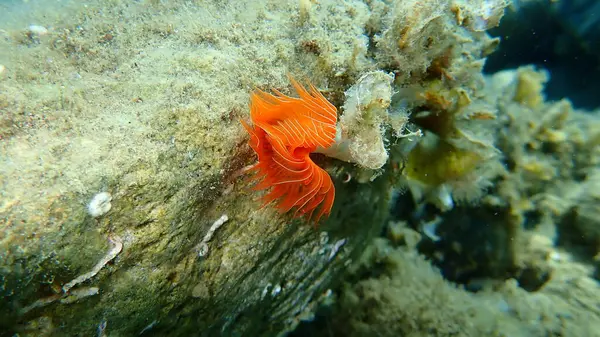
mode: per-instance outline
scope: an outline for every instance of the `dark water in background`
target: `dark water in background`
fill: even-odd
[[[500,37],[502,41],[497,51],[488,57],[485,70],[489,74],[505,69],[511,69],[523,65],[533,64],[550,72],[550,80],[544,91],[550,100],[557,100],[565,97],[570,99],[576,108],[592,110],[600,107],[600,0],[570,0],[558,2],[553,8],[544,1],[525,4],[516,12],[508,10],[499,27],[487,31],[493,36]]]

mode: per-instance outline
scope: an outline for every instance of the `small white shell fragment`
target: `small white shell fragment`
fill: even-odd
[[[331,249],[331,251],[329,255],[328,260],[331,260],[337,253],[340,248],[346,243],[346,239],[345,238],[339,240],[334,243]]]
[[[43,36],[48,34],[48,29],[42,26],[33,24],[29,26],[28,29],[30,32],[31,33],[38,36]]]
[[[275,297],[276,296],[280,293],[282,289],[280,285],[278,284],[274,286],[271,292],[271,296]]]
[[[112,197],[110,193],[106,192],[102,192],[95,195],[90,202],[87,207],[88,212],[93,218],[99,217],[107,213],[112,207],[111,203]]]

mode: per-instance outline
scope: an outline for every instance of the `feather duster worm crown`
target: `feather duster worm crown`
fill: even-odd
[[[271,189],[264,197],[264,206],[273,201],[281,212],[288,212],[295,208],[294,218],[308,214],[310,220],[314,212],[318,208],[315,218],[315,223],[324,215],[329,215],[335,196],[334,186],[328,173],[313,162],[309,155],[318,148],[327,148],[334,143],[336,132],[337,112],[335,107],[323,97],[321,93],[310,83],[307,89],[293,79],[289,78],[300,98],[289,97],[276,90],[274,95],[258,90],[251,95],[251,118],[253,125],[242,123],[250,135],[249,144],[258,157],[258,161],[250,170],[256,173],[251,177],[256,181],[255,190]]]

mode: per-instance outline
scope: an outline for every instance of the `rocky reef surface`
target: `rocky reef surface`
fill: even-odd
[[[546,335],[593,336],[599,329],[597,266],[599,246],[597,195],[600,130],[596,114],[574,110],[569,101],[547,102],[542,92],[548,74],[529,66],[484,77],[484,61],[501,42],[484,32],[500,23],[507,2],[481,0],[395,1],[170,1],[64,3],[59,11],[40,2],[27,2],[26,11],[17,13],[10,5],[3,5],[11,15],[0,28],[0,295],[0,335],[39,336],[162,336],[270,336],[320,328],[299,322],[320,322],[314,315],[324,308],[334,309],[339,333],[419,336]],[[313,83],[339,111],[337,143],[316,159],[334,179],[337,197],[330,217],[315,227],[262,205],[244,177],[244,168],[255,160],[239,120],[247,120],[249,95],[256,88],[291,93],[287,75]]]

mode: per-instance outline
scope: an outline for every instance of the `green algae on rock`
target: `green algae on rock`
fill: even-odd
[[[324,2],[309,9],[301,28],[297,2],[233,3],[140,2],[135,4],[114,1],[67,6],[62,13],[42,5],[25,20],[6,20],[2,31],[0,101],[2,216],[0,278],[2,282],[1,330],[24,335],[90,335],[99,332],[113,336],[169,332],[174,335],[205,334],[272,334],[292,329],[325,296],[349,257],[360,251],[365,239],[377,233],[386,214],[390,187],[387,179],[369,185],[343,184],[330,221],[319,232],[266,210],[256,211],[259,205],[236,175],[250,160],[250,150],[240,146],[245,138],[237,120],[246,114],[249,91],[255,86],[284,87],[286,73],[314,73],[313,81],[334,95],[347,89],[336,76],[351,68],[358,75],[368,66],[366,51],[340,42],[366,37],[356,17],[368,18],[368,7],[359,0],[345,3]],[[317,56],[300,32],[326,38]],[[31,20],[47,30],[35,36],[19,23]],[[228,220],[215,227],[224,214]]]

